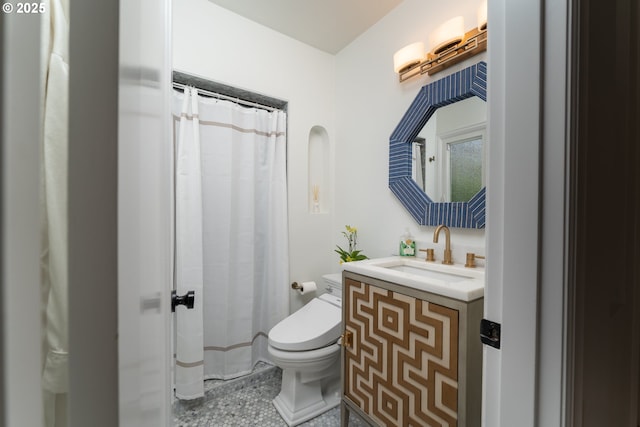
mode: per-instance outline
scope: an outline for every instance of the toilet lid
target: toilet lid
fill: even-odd
[[[294,351],[303,351],[321,348],[337,341],[340,335],[341,321],[341,308],[323,301],[318,298],[314,298],[306,305],[280,322],[269,331],[269,344],[273,347],[283,350]]]

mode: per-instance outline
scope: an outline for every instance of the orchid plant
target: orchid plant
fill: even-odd
[[[348,242],[348,251],[338,246],[335,252],[339,254],[341,259],[340,263],[347,262],[363,260],[369,258],[361,253],[361,250],[356,250],[357,242],[357,229],[348,225],[345,225],[346,231],[341,232],[346,238]]]

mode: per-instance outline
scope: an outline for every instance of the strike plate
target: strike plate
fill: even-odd
[[[480,336],[482,343],[498,349],[500,349],[501,343],[501,325],[498,323],[490,321],[486,319],[482,319],[480,326]]]

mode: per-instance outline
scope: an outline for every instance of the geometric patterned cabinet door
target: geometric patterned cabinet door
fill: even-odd
[[[382,426],[458,426],[458,373],[459,314],[457,310],[379,287],[346,277],[344,283],[343,311],[345,331],[351,342],[344,350],[343,369],[343,386],[344,396],[372,421]]]

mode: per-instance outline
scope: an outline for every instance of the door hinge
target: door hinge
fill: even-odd
[[[500,349],[501,345],[501,324],[487,320],[482,318],[480,326],[480,336],[482,343],[498,349]]]

